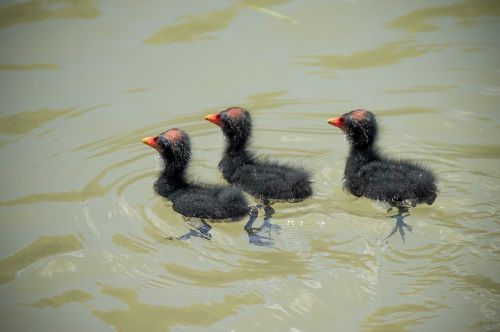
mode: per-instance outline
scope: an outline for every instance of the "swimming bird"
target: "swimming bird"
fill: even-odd
[[[405,235],[403,227],[410,231],[411,227],[402,220],[408,215],[409,208],[423,203],[432,205],[436,198],[438,191],[436,183],[436,177],[430,169],[414,161],[394,159],[387,157],[380,152],[376,145],[378,129],[375,115],[370,111],[359,109],[344,114],[336,118],[329,119],[328,123],[343,130],[350,145],[350,150],[347,160],[344,173],[344,187],[347,191],[355,196],[386,202],[392,207],[396,207],[398,211],[396,217],[396,225],[387,238],[392,236],[398,229],[403,240]]]
[[[186,239],[192,236],[199,236],[205,238],[211,238],[209,232],[211,228],[204,220],[217,220],[234,221],[239,220],[249,215],[251,224],[257,217],[258,213],[256,208],[249,205],[242,191],[234,186],[215,185],[189,180],[186,174],[191,155],[191,145],[189,135],[178,128],[172,128],[157,136],[144,138],[142,142],[158,151],[163,161],[163,169],[154,184],[155,191],[161,196],[172,202],[173,209],[187,218],[200,218],[203,225],[179,238]]]
[[[232,107],[218,113],[207,115],[205,119],[219,126],[222,130],[226,143],[222,159],[218,166],[223,176],[229,183],[237,186],[263,202],[267,220],[275,213],[270,204],[277,201],[294,202],[301,201],[311,196],[313,192],[310,172],[304,168],[262,158],[257,158],[256,154],[249,148],[252,131],[252,121],[250,113],[246,109],[239,107]]]

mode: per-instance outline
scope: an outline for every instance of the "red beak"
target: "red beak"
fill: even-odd
[[[143,143],[148,145],[153,148],[157,149],[157,145],[156,142],[158,138],[159,137],[146,137],[142,139],[142,141]]]
[[[344,122],[342,118],[340,117],[336,118],[332,118],[328,119],[328,123],[341,129],[344,129],[345,127],[343,122]]]
[[[222,127],[221,119],[221,115],[218,113],[216,114],[212,114],[205,116],[205,120],[209,121],[221,127]]]

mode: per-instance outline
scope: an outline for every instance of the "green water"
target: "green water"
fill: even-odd
[[[0,330],[5,331],[338,331],[498,331],[500,327],[500,120],[500,1],[494,0],[444,1],[357,0],[315,1],[258,0],[232,1],[82,1],[35,0],[0,2],[0,232]],[[213,224],[212,241],[194,239],[184,242],[164,239],[186,233],[189,226],[151,189],[158,172],[158,154],[140,141],[175,126],[189,132],[193,145],[191,177],[210,182],[224,183],[217,169],[224,141],[219,129],[203,119],[205,115],[236,105],[249,109],[254,119],[253,147],[261,155],[306,166],[313,172],[315,197],[297,204],[274,204],[273,224],[282,226],[271,248],[250,245],[242,223]],[[434,205],[414,208],[406,221],[414,227],[405,244],[396,236],[383,241],[394,225],[383,205],[347,195],[342,188],[342,174],[348,147],[340,130],[325,123],[328,118],[362,107],[376,113],[380,127],[380,148],[396,157],[417,159],[436,171],[440,193]]]

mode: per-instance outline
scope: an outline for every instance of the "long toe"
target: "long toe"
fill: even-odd
[[[253,245],[269,247],[272,247],[273,245],[273,241],[271,238],[263,236],[261,236],[257,234],[250,234],[249,232],[249,243]]]
[[[268,222],[268,224],[265,220],[261,227],[255,228],[245,226],[245,231],[247,232],[250,244],[254,245],[270,247],[273,245],[273,239],[271,235],[271,232],[273,225]]]
[[[410,214],[406,212],[401,213],[401,209],[400,208],[400,213],[394,216],[390,216],[391,218],[395,218],[396,220],[396,224],[389,235],[384,239],[384,241],[388,239],[389,237],[393,235],[398,231],[400,233],[403,243],[405,243],[405,234],[404,229],[405,227],[408,231],[412,232],[412,227],[404,222],[404,218]]]
[[[183,240],[181,241],[187,240],[193,237],[197,237],[208,240],[211,240],[212,236],[208,231],[204,230],[205,231],[201,231],[198,229],[194,230],[191,230],[187,233],[179,237],[173,238],[175,237],[169,237],[166,239],[174,240],[172,239]]]
[[[385,238],[384,237],[384,241],[386,240],[396,233],[398,229],[397,224],[392,230],[389,235]]]
[[[404,227],[409,231],[412,232],[412,227],[409,225],[403,222],[402,225]]]
[[[265,219],[261,226],[261,229],[266,230],[267,230],[276,234],[279,234],[281,230],[281,226],[277,224],[272,224],[269,219]]]
[[[207,232],[208,233],[200,233],[202,232],[198,233],[198,237],[208,240],[211,240],[212,239],[212,235],[211,234]]]
[[[191,238],[192,237],[196,237],[198,233],[195,231],[194,230],[190,230],[189,232],[179,237],[174,237],[176,238],[170,237],[170,239],[183,240],[187,240]]]
[[[210,235],[210,233],[209,233],[212,228],[210,225],[205,223],[204,225],[196,229],[202,234],[205,235]]]
[[[402,225],[403,224],[399,224],[397,227],[401,236],[403,243],[405,243],[405,235]]]

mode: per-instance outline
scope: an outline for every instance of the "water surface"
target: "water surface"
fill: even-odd
[[[135,331],[196,330],[225,331],[498,331],[500,327],[500,142],[498,109],[500,93],[500,2],[493,0],[447,1],[300,1],[272,0],[154,2],[90,1],[4,1],[0,6],[0,155],[0,230],[0,329],[7,331]],[[275,204],[274,224],[280,226],[271,248],[251,245],[241,223],[213,224],[212,240],[169,241],[166,237],[183,235],[189,227],[152,188],[159,167],[156,152],[140,143],[141,139],[176,126],[190,133],[194,149],[190,172],[192,178],[224,184],[217,167],[224,141],[218,128],[203,120],[204,115],[235,105],[243,106],[251,111],[255,129],[253,145],[259,154],[309,167],[314,175],[315,197],[297,204]],[[434,205],[414,208],[406,221],[415,229],[404,244],[396,235],[384,242],[394,223],[383,205],[350,196],[342,190],[343,169],[348,148],[341,132],[325,122],[328,118],[362,107],[376,112],[380,126],[380,147],[391,155],[419,160],[436,171],[441,192]]]

